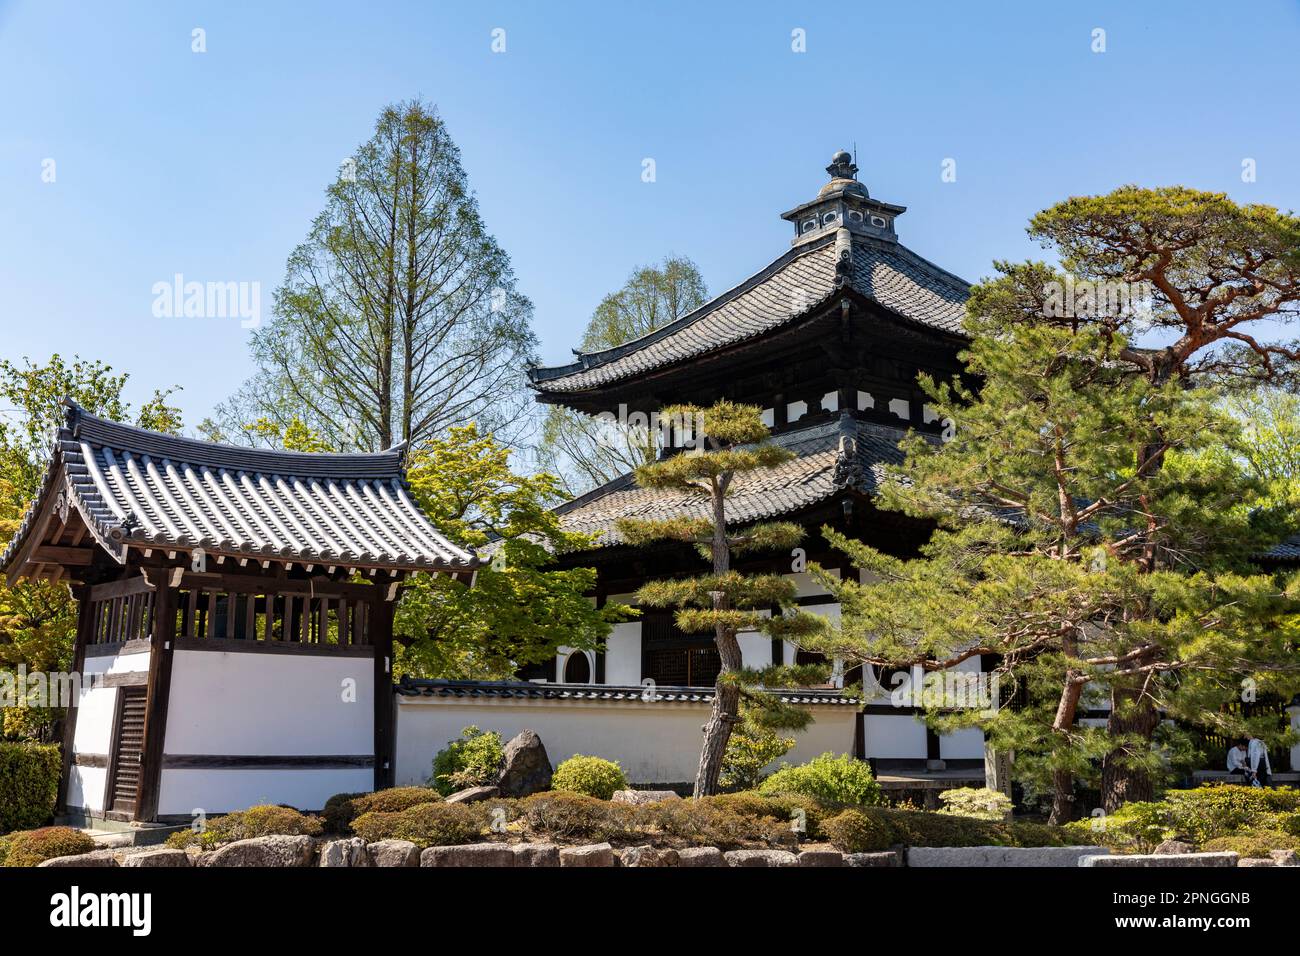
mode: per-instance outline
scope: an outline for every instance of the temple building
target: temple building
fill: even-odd
[[[829,548],[818,530],[827,525],[899,556],[912,555],[930,529],[899,514],[880,511],[872,503],[884,465],[902,461],[898,443],[910,429],[939,438],[943,427],[916,382],[922,371],[945,380],[963,371],[958,356],[968,283],[902,245],[896,223],[906,208],[871,197],[849,153],[840,151],[827,168],[830,178],[812,199],[781,214],[794,230],[789,249],[739,285],[649,334],[614,348],[579,355],[568,365],[530,370],[538,401],[624,421],[679,402],[708,406],[723,398],[760,407],[775,442],[795,452],[795,459],[778,468],[737,478],[727,508],[738,524],[777,517],[807,528],[802,553],[737,562],[739,570],[788,573],[798,586],[801,606],[835,618],[839,607],[802,569],[805,559],[850,574],[845,558]],[[559,507],[565,528],[598,535],[596,548],[562,558],[565,563],[598,568],[597,601],[633,601],[632,594],[647,579],[699,573],[705,566],[691,547],[672,543],[634,548],[621,540],[615,526],[620,518],[658,519],[705,512],[682,492],[640,488],[628,473]],[[639,620],[617,625],[602,654],[575,651],[523,676],[565,684],[711,687],[721,666],[711,636],[680,633],[670,612],[646,608]],[[870,759],[878,768],[983,767],[983,735],[973,729],[941,738],[927,730],[911,707],[895,707],[879,690],[878,675],[868,672],[853,734],[836,749]],[[755,634],[740,636],[747,666],[808,661],[794,645]],[[835,683],[859,681],[863,674],[836,674]]]
[[[59,807],[73,821],[183,821],[269,802],[317,810],[334,793],[367,791],[390,785],[395,775],[395,711],[391,677],[393,611],[400,580],[415,571],[473,576],[478,558],[443,539],[416,506],[405,485],[402,447],[376,454],[300,454],[212,444],[117,424],[69,404],[40,491],[0,562],[8,579],[66,581],[79,603],[73,674],[80,677],[65,721]]]

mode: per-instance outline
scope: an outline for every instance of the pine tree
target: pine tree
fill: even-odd
[[[880,505],[938,522],[938,529],[918,560],[901,560],[827,530],[827,537],[870,574],[865,584],[822,577],[843,603],[840,633],[812,645],[851,662],[948,669],[976,655],[995,655],[1003,685],[1016,688],[1018,708],[950,714],[939,725],[981,725],[998,747],[1017,750],[1018,770],[1054,792],[1053,818],[1070,819],[1074,777],[1096,775],[1097,764],[1120,759],[1147,780],[1159,775],[1163,757],[1151,744],[1156,728],[1137,721],[1161,712],[1224,731],[1222,705],[1240,696],[1243,679],[1274,688],[1295,686],[1300,668],[1284,618],[1299,607],[1300,577],[1283,583],[1250,567],[1249,558],[1280,532],[1258,483],[1241,472],[1232,453],[1241,433],[1211,391],[1190,389],[1183,380],[1157,384],[1128,372],[1118,357],[1129,346],[1115,330],[1004,324],[973,309],[966,362],[980,384],[922,382],[935,408],[953,423],[952,440],[942,445],[914,435],[906,442],[907,462],[883,491]],[[1116,716],[1134,723],[1122,732],[1078,724],[1087,693],[1106,693],[1122,707],[1137,687],[1143,704]],[[1004,277],[977,292],[977,302],[1014,294],[1017,287]],[[1107,812],[1126,797],[1117,792],[1106,796]]]
[[[636,592],[640,605],[674,608],[677,626],[686,633],[713,633],[721,664],[694,787],[696,797],[717,793],[727,743],[738,720],[742,698],[747,706],[746,719],[770,728],[797,729],[807,724],[808,715],[765,692],[763,687],[812,681],[814,669],[773,667],[757,671],[744,668],[737,634],[754,630],[779,638],[811,633],[820,627],[820,618],[796,611],[794,583],[778,574],[744,574],[732,568],[733,557],[758,551],[792,549],[801,540],[802,528],[790,522],[766,522],[738,529],[727,522],[727,497],[738,477],[792,460],[793,453],[767,441],[769,434],[757,407],[721,401],[706,409],[687,405],[661,409],[660,418],[685,426],[697,439],[695,448],[637,468],[636,477],[641,486],[689,492],[700,504],[693,515],[663,520],[623,519],[617,529],[634,546],[664,539],[692,543],[711,564],[711,573],[684,579],[650,582]],[[779,616],[769,613],[775,605],[787,612]]]

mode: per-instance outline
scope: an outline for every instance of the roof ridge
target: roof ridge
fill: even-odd
[[[600,366],[676,332],[696,322],[767,279],[794,261],[832,244],[835,238],[833,233],[805,245],[790,248],[766,266],[729,289],[715,296],[693,310],[641,336],[608,348],[591,352],[579,353],[579,361],[560,366],[538,366],[528,369],[529,380],[534,383],[549,380]]]
[[[938,278],[948,280],[958,288],[954,290],[968,294],[973,284],[916,252],[897,240],[889,241],[880,240],[869,236],[854,236],[856,241],[887,251],[897,251],[917,264],[936,273]]]
[[[66,430],[68,438],[150,456],[214,468],[302,477],[344,477],[356,479],[404,479],[405,442],[379,453],[301,452],[266,449],[211,442],[169,434],[123,423],[91,414],[69,398],[63,401],[68,410]]]

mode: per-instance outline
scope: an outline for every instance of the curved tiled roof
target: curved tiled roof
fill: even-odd
[[[793,249],[738,286],[684,316],[640,338],[611,349],[581,355],[576,363],[528,371],[534,388],[543,393],[566,393],[598,388],[760,336],[818,310],[842,288],[852,288],[898,316],[946,333],[960,334],[969,284],[893,241],[850,235],[847,229]],[[849,268],[836,270],[845,246],[849,253]]]
[[[185,550],[200,548],[232,556],[402,570],[464,570],[477,566],[476,557],[440,536],[410,496],[403,470],[404,450],[400,447],[376,454],[305,454],[212,444],[132,427],[94,416],[70,402],[67,422],[57,433],[53,457],[40,492],[0,562],[7,569],[23,547],[50,495],[65,491],[97,542],[120,563],[128,546]]]
[[[827,499],[846,488],[870,495],[878,489],[887,464],[901,464],[904,456],[898,444],[907,431],[865,422],[844,414],[838,422],[824,423],[775,435],[771,441],[792,451],[797,457],[776,467],[736,475],[727,498],[728,519],[738,525],[785,515]],[[704,498],[676,489],[640,487],[630,473],[556,508],[565,531],[597,535],[597,548],[623,543],[615,525],[619,519],[659,520],[680,517],[710,517],[710,508]]]
[[[510,681],[461,681],[430,679],[416,679],[404,676],[395,689],[399,696],[457,700],[490,699],[566,702],[586,701],[620,703],[712,703],[715,687],[655,686],[651,698],[648,685],[559,684]],[[797,689],[774,689],[769,692],[786,704],[809,705],[855,706],[862,702],[837,690]]]

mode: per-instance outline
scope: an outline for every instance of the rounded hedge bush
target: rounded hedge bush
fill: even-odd
[[[838,755],[828,752],[804,764],[796,766],[784,765],[770,776],[760,785],[759,792],[765,796],[796,794],[816,799],[827,805],[852,806],[869,806],[881,803],[881,790],[867,763],[846,755]]]
[[[553,775],[551,785],[553,790],[574,792],[608,801],[617,790],[627,789],[627,779],[618,763],[593,756],[576,755],[560,763]]]
[[[767,797],[756,791],[742,791],[737,793],[719,795],[703,799],[722,809],[747,817],[781,822],[794,834],[802,838],[819,840],[823,835],[824,808],[816,798],[790,792]]]
[[[827,837],[836,848],[847,853],[858,853],[887,851],[895,842],[895,835],[892,827],[878,815],[874,815],[858,810],[848,809],[828,820],[822,825]]]
[[[534,794],[519,802],[519,810],[529,829],[536,834],[556,838],[568,838],[596,841],[621,840],[635,835],[638,831],[635,825],[637,814],[634,808],[573,791],[558,790]]]
[[[78,830],[70,827],[54,826],[10,834],[6,839],[7,847],[3,863],[4,867],[34,867],[48,859],[91,852],[96,848],[92,838]]]
[[[0,742],[0,833],[39,827],[52,819],[54,813],[61,767],[60,747],[53,745],[41,745],[23,742]]]
[[[324,825],[321,819],[303,814],[292,808],[276,805],[260,805],[241,811],[231,812],[207,821],[201,830],[191,829],[172,834],[165,844],[176,849],[194,846],[206,849],[234,841],[272,835],[296,835],[319,836],[324,832]]]
[[[1208,852],[1237,852],[1241,857],[1256,858],[1269,858],[1271,850],[1300,850],[1300,838],[1278,831],[1256,831],[1215,838],[1202,845],[1201,850]]]
[[[351,823],[357,817],[370,812],[395,813],[421,804],[441,802],[444,797],[431,787],[412,786],[391,788],[368,793],[350,794],[337,794],[327,801],[322,813],[328,832],[346,834],[351,832]]]
[[[356,835],[369,842],[390,839],[408,840],[421,848],[472,843],[481,836],[486,820],[485,814],[479,807],[437,802],[418,804],[396,812],[372,811],[362,814],[352,821],[352,830]]]
[[[505,762],[501,734],[481,730],[473,724],[463,729],[460,738],[448,742],[447,747],[437,753],[433,759],[431,786],[444,797],[470,787],[494,785]]]

